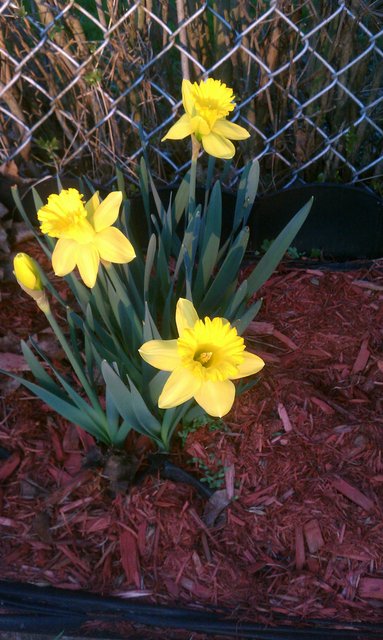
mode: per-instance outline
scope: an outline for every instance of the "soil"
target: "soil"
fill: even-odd
[[[262,289],[263,308],[245,336],[248,348],[262,356],[267,363],[254,388],[237,397],[234,407],[222,423],[214,421],[175,438],[171,461],[198,477],[215,492],[209,501],[187,484],[162,478],[157,472],[145,475],[130,488],[111,485],[100,464],[88,462],[95,452],[94,440],[75,426],[67,423],[22,387],[15,388],[2,378],[2,416],[0,425],[0,532],[0,579],[88,591],[165,605],[198,607],[221,606],[233,611],[236,619],[275,624],[282,618],[348,621],[383,622],[383,261],[359,271],[291,268],[286,261]],[[3,287],[0,305],[1,362],[28,376],[17,344],[32,333],[44,340],[57,362],[62,358],[32,301],[12,283]],[[140,436],[127,441],[127,453],[142,461],[149,444]]]

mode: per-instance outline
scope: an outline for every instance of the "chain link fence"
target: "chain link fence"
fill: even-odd
[[[299,178],[304,181],[362,181],[378,190],[382,173],[383,107],[383,10],[381,1],[351,0],[346,2],[326,0],[221,0],[202,2],[195,0],[70,0],[0,0],[0,165],[9,167],[12,159],[23,174],[33,176],[58,172],[83,173],[105,185],[112,180],[115,164],[135,182],[137,163],[143,154],[147,156],[157,180],[166,184],[177,180],[188,165],[189,141],[161,143],[161,138],[182,112],[181,83],[183,76],[194,80],[211,76],[233,87],[238,102],[233,119],[253,133],[248,141],[242,142],[228,173],[228,183],[233,185],[245,161],[256,156],[262,164],[262,190],[284,186]]]

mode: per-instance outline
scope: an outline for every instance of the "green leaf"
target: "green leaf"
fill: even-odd
[[[185,254],[188,254],[191,265],[193,266],[195,254],[199,228],[201,217],[201,207],[199,204],[193,216],[191,216],[183,237],[181,245],[181,249],[174,270],[173,281],[178,278],[180,268],[185,259]]]
[[[200,313],[210,315],[220,307],[226,298],[225,293],[235,284],[240,266],[247,247],[249,236],[249,230],[246,226],[238,235],[221,266],[211,285],[201,303],[201,308]]]
[[[146,260],[145,264],[144,281],[144,297],[145,303],[148,299],[148,296],[151,277],[152,277],[152,271],[156,252],[156,248],[157,244],[155,234],[152,234],[150,238],[147,250]]]
[[[3,373],[16,380],[44,402],[50,406],[56,412],[67,420],[79,426],[99,440],[109,445],[111,443],[106,433],[83,411],[74,406],[74,405],[51,392],[21,377],[6,371],[0,369],[0,373]]]
[[[193,287],[193,299],[197,305],[206,289],[210,278],[216,265],[220,243],[222,222],[222,201],[221,186],[219,182],[216,182],[213,188],[205,215],[203,219],[204,226],[201,227],[201,231],[200,240],[201,246],[199,250],[199,261],[195,283]]]
[[[46,238],[46,242],[42,240],[40,234],[36,230],[36,229],[25,210],[23,206],[17,186],[12,186],[11,189],[12,195],[18,210],[27,226],[32,232],[40,246],[49,259],[51,259],[52,250],[54,245],[52,238]]]
[[[246,279],[240,285],[234,295],[231,299],[228,306],[224,312],[223,317],[227,319],[231,322],[233,321],[236,314],[240,306],[245,300],[248,288]]]
[[[237,194],[236,205],[234,214],[233,231],[235,231],[240,225],[245,226],[247,223],[257,192],[259,181],[259,174],[260,172],[258,160],[252,160],[245,168],[242,174]]]
[[[125,186],[125,180],[124,175],[121,170],[117,167],[116,166],[115,173],[116,171],[117,185],[118,190],[122,192],[123,197],[124,201],[127,197]]]
[[[115,405],[123,419],[134,429],[141,434],[147,435],[157,442],[159,442],[158,436],[161,429],[161,425],[148,409],[142,397],[137,390],[132,381],[128,379],[129,387],[125,384],[111,366],[105,361],[102,362],[102,372],[105,381]]]
[[[105,393],[105,408],[107,420],[108,427],[108,431],[110,435],[111,441],[114,444],[116,444],[120,419],[120,414],[115,404],[109,388],[110,387],[106,386]]]
[[[266,281],[271,275],[283,257],[285,253],[308,216],[310,210],[314,199],[312,197],[294,216],[276,238],[266,253],[261,259],[248,278],[248,288],[249,296],[252,296]]]
[[[158,371],[150,381],[148,386],[149,390],[149,395],[153,405],[157,405],[159,396],[160,396],[164,386],[166,382],[170,375],[170,372],[164,371]]]
[[[41,364],[37,359],[25,341],[21,339],[21,346],[24,357],[32,373],[36,379],[38,383],[46,389],[58,395],[63,395],[60,388],[49,375]]]
[[[140,185],[140,193],[143,201],[144,209],[147,221],[149,231],[150,227],[150,209],[149,186],[149,178],[147,166],[143,157],[140,161],[139,175]]]
[[[233,326],[236,327],[238,334],[241,335],[243,334],[247,327],[257,314],[261,307],[262,303],[262,299],[258,300],[246,310],[244,314],[237,321],[233,322]]]
[[[175,430],[183,417],[190,409],[194,402],[194,400],[192,399],[174,408],[164,410],[161,428],[161,437],[163,445],[166,451],[170,449],[171,440]]]
[[[174,217],[176,224],[178,224],[185,212],[188,205],[189,196],[190,176],[190,171],[188,171],[181,183],[177,191],[174,202]]]
[[[143,325],[143,341],[146,342],[153,339],[157,340],[161,340],[161,336],[150,313],[149,308],[147,304],[145,304],[145,317]]]
[[[36,211],[37,212],[40,208],[44,206],[44,204],[37,190],[33,187],[32,188],[32,193],[35,207]]]

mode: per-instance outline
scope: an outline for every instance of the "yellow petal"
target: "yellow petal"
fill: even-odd
[[[192,116],[194,109],[194,101],[192,89],[192,84],[189,80],[185,79],[182,82],[182,98],[183,104],[186,114]]]
[[[202,137],[202,144],[205,150],[208,154],[218,158],[226,159],[230,159],[234,156],[235,152],[235,148],[233,144],[226,138],[211,132],[211,133]]]
[[[210,381],[204,382],[199,390],[194,395],[196,402],[210,415],[216,417],[221,417],[227,414],[232,407],[235,397],[235,385],[229,380],[222,381]]]
[[[180,363],[180,358],[177,349],[177,340],[152,340],[143,344],[139,350],[141,357],[152,366],[164,371],[173,371]]]
[[[211,127],[207,121],[202,117],[198,115],[194,116],[191,120],[191,126],[192,132],[200,136],[208,135],[211,131]]]
[[[82,279],[86,286],[90,288],[94,287],[97,277],[100,258],[97,248],[92,244],[79,246],[77,253],[77,265]]]
[[[159,398],[158,403],[159,408],[165,409],[177,406],[187,401],[192,398],[201,386],[201,380],[195,376],[189,371],[181,367],[177,367],[170,375]]]
[[[99,197],[99,193],[97,190],[87,202],[85,205],[85,209],[86,209],[88,215],[87,216],[88,220],[93,223],[93,217],[94,213],[98,207],[99,207],[101,202]]]
[[[181,336],[185,328],[193,328],[195,324],[199,318],[197,313],[193,305],[190,301],[186,299],[180,298],[177,303],[176,310],[176,323],[179,336]]]
[[[120,207],[122,200],[122,191],[110,192],[107,197],[102,201],[93,214],[93,225],[96,232],[102,231],[113,224],[116,220],[118,216]]]
[[[76,266],[77,260],[77,251],[79,246],[74,239],[60,238],[56,244],[52,256],[52,266],[56,275],[62,277],[73,271]]]
[[[167,139],[182,139],[186,137],[192,133],[191,122],[190,116],[188,114],[184,114],[170,129],[167,133],[162,139],[161,141],[165,141]]]
[[[129,262],[134,259],[136,254],[132,245],[126,236],[121,231],[114,227],[109,227],[96,234],[94,244],[97,248],[101,259],[110,262],[122,264]]]
[[[265,366],[265,362],[257,355],[247,351],[244,351],[243,354],[244,358],[243,362],[239,365],[238,370],[238,374],[234,376],[230,376],[231,379],[236,379],[248,376],[257,373]]]
[[[244,128],[236,124],[225,119],[218,119],[214,125],[212,131],[217,134],[231,140],[242,140],[246,139],[250,137],[250,133]]]
[[[14,259],[14,270],[16,278],[20,285],[22,285],[28,289],[36,291],[40,291],[43,289],[37,264],[35,260],[25,253],[17,253]]]

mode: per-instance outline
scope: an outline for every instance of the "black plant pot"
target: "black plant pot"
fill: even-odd
[[[365,189],[350,186],[333,184],[311,184],[288,189],[257,199],[254,205],[249,223],[251,231],[250,235],[251,249],[260,250],[265,239],[270,240],[276,237],[297,211],[313,196],[313,204],[307,219],[294,240],[293,245],[300,252],[310,255],[312,250],[319,250],[325,259],[342,261],[356,259],[371,259],[383,257],[383,200]]]
[[[339,261],[367,259],[368,260],[383,257],[383,199],[364,188],[334,184],[312,184],[291,188],[257,198],[249,218],[250,238],[248,249],[251,255],[261,251],[265,240],[272,241],[304,204],[313,196],[314,201],[307,219],[294,240],[293,245],[299,253],[309,256],[314,249],[325,259]],[[141,197],[131,198],[132,224],[135,238],[141,247],[147,244],[147,229]],[[235,194],[223,191],[222,198],[223,222],[222,227],[223,240],[229,234],[235,203]],[[159,192],[165,208],[175,194],[175,190],[164,189]],[[196,197],[197,203],[204,203],[204,190],[197,188]],[[153,199],[151,210],[155,210]]]

